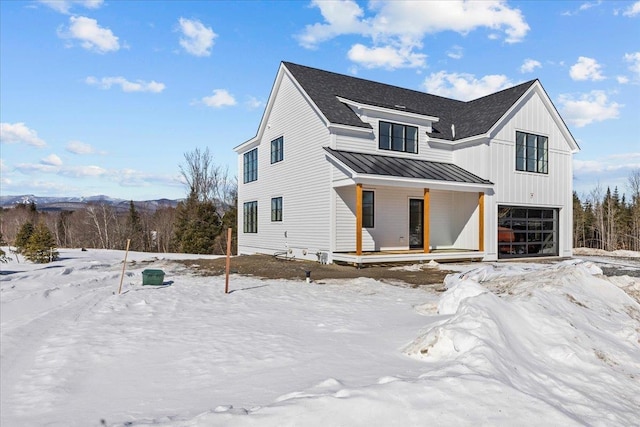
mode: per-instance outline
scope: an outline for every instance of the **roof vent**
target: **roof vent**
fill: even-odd
[[[452,138],[455,139],[455,125],[453,124],[452,123],[451,128]]]
[[[403,105],[395,105],[396,108],[405,109],[407,108]]]

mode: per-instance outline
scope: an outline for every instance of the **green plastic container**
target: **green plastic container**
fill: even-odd
[[[147,269],[142,272],[143,278],[143,286],[146,285],[158,286],[163,285],[165,272],[163,270],[155,269]]]

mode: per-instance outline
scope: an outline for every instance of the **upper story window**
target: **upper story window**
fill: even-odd
[[[548,174],[548,137],[521,132],[516,132],[516,170],[530,172]]]
[[[379,124],[379,149],[413,153],[418,153],[418,128],[416,127],[380,121]]]
[[[373,228],[375,216],[374,211],[374,191],[362,191],[362,226],[365,228]]]
[[[282,136],[272,141],[271,142],[271,164],[279,162],[283,160],[284,140]]]
[[[258,179],[258,152],[256,148],[244,154],[244,183],[255,181]]]

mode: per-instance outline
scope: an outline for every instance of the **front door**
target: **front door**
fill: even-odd
[[[423,235],[424,199],[410,199],[409,214],[409,244],[411,249],[423,248]]]

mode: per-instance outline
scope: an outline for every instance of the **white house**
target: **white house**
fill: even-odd
[[[468,102],[459,101],[285,62],[280,67],[256,136],[234,148],[238,155],[238,253],[280,254],[325,262],[341,261],[359,264],[370,262],[463,259],[497,260],[505,258],[551,256],[567,257],[572,255],[572,154],[580,149],[538,79]]]

